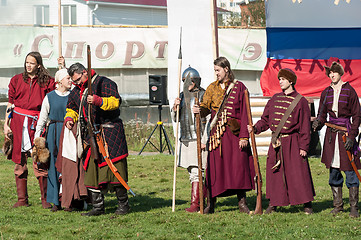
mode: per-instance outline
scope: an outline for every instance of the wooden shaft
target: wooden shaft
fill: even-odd
[[[176,211],[175,210],[175,205],[176,185],[176,174],[178,155],[179,146],[179,141],[178,137],[179,133],[179,105],[177,105],[176,112],[176,127],[175,136],[176,134],[175,141],[174,167],[173,172],[173,185],[172,204],[172,212]],[[181,41],[182,29],[180,29],[180,45],[178,59],[178,87],[177,98],[181,97],[180,96],[180,89],[181,81],[182,75],[181,77],[182,60]]]
[[[198,112],[196,115],[195,113],[196,121],[196,125],[197,145],[197,149],[198,163],[198,167],[199,187],[199,199],[200,209],[200,213],[203,214],[204,205],[203,196],[203,187],[202,164],[202,158],[201,139],[201,120],[200,115]],[[199,102],[198,98],[195,98],[195,104],[199,106]]]
[[[263,213],[262,208],[262,178],[259,165],[258,155],[256,145],[255,135],[253,131],[250,134],[251,139],[253,156],[255,171],[256,177],[255,175],[257,187],[256,190],[257,190],[257,194],[256,205],[255,214],[261,214]],[[249,98],[249,93],[247,89],[246,89],[244,93],[245,95],[246,104],[248,120],[248,125],[252,126],[253,128],[253,123]]]

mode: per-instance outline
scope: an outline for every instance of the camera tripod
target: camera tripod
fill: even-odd
[[[142,148],[138,155],[140,155],[143,151],[147,144],[149,143],[156,149],[161,153],[163,153],[164,150],[166,146],[167,146],[169,154],[170,154],[174,155],[172,146],[170,142],[167,134],[162,121],[161,118],[162,105],[160,105],[158,106],[159,116],[159,120],[148,138],[146,142]],[[159,148],[153,144],[150,140],[150,139],[158,127],[159,127],[159,142],[160,140]],[[163,142],[163,135],[164,135],[166,143],[164,146]]]

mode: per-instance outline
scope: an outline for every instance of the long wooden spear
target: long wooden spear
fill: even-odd
[[[175,203],[176,183],[176,173],[178,157],[179,139],[178,140],[179,124],[179,105],[177,105],[176,114],[176,134],[175,141],[174,168],[173,187],[172,206],[172,212],[176,211],[175,210]],[[179,75],[177,98],[181,97],[180,96],[180,89],[181,81],[182,75],[181,77],[182,59],[181,41],[182,35],[182,27],[180,30],[180,45],[178,59],[178,77]]]
[[[196,113],[198,114],[195,114],[196,118],[196,124],[197,144],[197,150],[198,164],[198,168],[199,188],[199,197],[200,209],[200,213],[203,214],[204,206],[203,186],[203,182],[202,167],[203,167],[202,160],[201,138],[201,122],[200,113]],[[195,98],[195,104],[199,106],[199,102],[198,98]]]
[[[255,172],[256,194],[257,192],[256,207],[254,213],[257,214],[261,214],[263,213],[262,208],[262,178],[259,165],[258,155],[256,146],[255,135],[253,131],[250,133],[253,156]],[[247,112],[248,120],[248,125],[253,126],[253,122],[251,112],[251,108],[249,98],[249,93],[247,89],[244,92],[245,96]]]
[[[59,57],[63,56],[62,55],[62,25],[61,8],[61,0],[58,0],[58,49]],[[62,65],[59,64],[58,67],[60,70],[62,67]]]

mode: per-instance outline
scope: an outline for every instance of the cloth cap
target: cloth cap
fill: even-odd
[[[341,77],[344,73],[344,69],[340,63],[339,64],[339,59],[334,57],[330,57],[327,61],[327,66],[324,66],[326,74],[329,78],[329,75],[330,71],[339,73]]]
[[[288,68],[283,68],[285,69],[281,69],[278,73],[278,80],[281,77],[283,77],[287,79],[294,85],[296,84],[297,77],[295,73],[290,69]]]
[[[60,69],[62,70],[58,70],[55,75],[55,82],[57,82],[57,83],[61,81],[62,79],[68,75],[67,69]]]

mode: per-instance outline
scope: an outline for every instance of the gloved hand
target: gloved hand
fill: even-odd
[[[344,144],[345,148],[347,151],[351,151],[353,147],[354,144],[354,140],[350,139],[352,138],[346,137],[346,142]]]
[[[318,119],[317,119],[313,121],[312,126],[313,131],[317,131],[321,129],[322,125],[321,127],[321,121]]]

